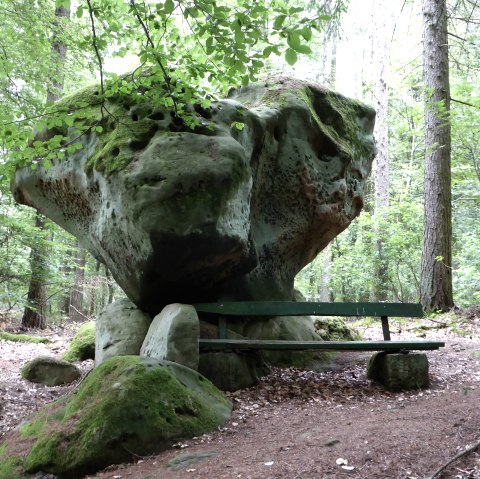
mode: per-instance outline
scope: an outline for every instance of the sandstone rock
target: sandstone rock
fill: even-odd
[[[153,320],[141,347],[140,355],[158,359],[171,361],[185,366],[198,371],[199,355],[198,343],[200,328],[198,316],[194,307],[190,305],[180,304],[169,304]]]
[[[367,378],[381,382],[387,389],[395,391],[416,389],[420,388],[427,387],[429,383],[428,366],[428,360],[425,353],[413,353],[403,354],[387,353],[380,352],[371,357],[368,365]]]
[[[199,372],[206,377],[221,390],[230,391],[234,391],[253,386],[259,382],[259,378],[268,373],[269,369],[262,357],[261,352],[235,352],[231,351],[223,352],[212,352],[200,351]],[[218,329],[217,325],[200,320],[200,337],[203,339],[213,339],[218,338]],[[232,339],[244,339],[246,338],[237,332],[243,330],[243,320],[236,319],[228,324],[227,334],[227,338]]]
[[[95,321],[90,321],[85,323],[81,326],[72,340],[66,353],[64,354],[63,359],[68,362],[82,361],[95,358]]]
[[[112,356],[136,355],[140,354],[140,350],[151,323],[151,319],[149,315],[139,310],[132,302],[127,299],[121,299],[107,306],[100,314],[96,321],[95,360],[96,367]]]
[[[265,366],[260,352],[255,353],[229,352],[205,352],[200,354],[199,368],[199,372],[206,377],[221,390],[228,391],[234,391],[250,387],[258,383],[260,377],[266,373],[268,369]]]
[[[49,386],[55,386],[68,384],[80,378],[81,376],[81,371],[75,366],[65,361],[52,357],[44,356],[40,356],[25,364],[21,371],[21,376],[25,379],[31,382],[43,384]]]
[[[308,316],[285,316],[281,317],[251,319],[247,324],[244,330],[244,336],[253,339],[276,340],[300,340],[309,341],[322,340],[315,327],[312,317]],[[300,351],[263,351],[263,356],[268,363],[274,366],[287,367],[304,367],[315,357],[320,353],[311,353]]]
[[[40,471],[57,475],[63,478],[76,479],[114,464],[130,461],[134,458],[152,454],[171,447],[177,441],[199,435],[222,426],[231,413],[231,404],[215,386],[197,372],[175,363],[137,356],[118,356],[106,361],[88,375],[75,393],[49,404],[24,423],[16,430],[7,435],[0,450],[0,465],[9,460],[10,477],[18,477],[22,474],[32,474]]]
[[[103,133],[88,132],[80,138],[85,148],[47,169],[40,167],[35,170],[26,167],[18,170],[12,186],[15,197],[19,202],[33,206],[75,235],[96,257],[107,265],[126,294],[140,309],[156,314],[167,304],[177,302],[190,303],[228,299],[293,299],[293,277],[359,214],[363,204],[363,190],[374,154],[373,130],[374,114],[373,109],[318,86],[296,80],[278,78],[233,92],[229,97],[195,113],[201,125],[193,131],[173,119],[171,113],[148,104],[138,104],[139,95],[106,99],[106,108],[113,116],[103,120]],[[91,123],[101,119],[97,87],[93,86],[61,101],[58,106],[72,109],[79,100],[90,103]],[[230,125],[241,121],[245,127],[240,131]]]

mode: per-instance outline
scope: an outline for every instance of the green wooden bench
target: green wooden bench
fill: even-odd
[[[445,342],[435,341],[392,341],[389,328],[388,317],[423,317],[423,311],[420,304],[408,303],[335,303],[313,302],[259,301],[247,301],[243,302],[226,302],[194,304],[196,311],[204,314],[213,315],[217,318],[219,335],[217,339],[199,339],[199,350],[291,350],[314,351],[384,351],[393,352],[413,350],[433,350],[445,346]],[[371,316],[381,318],[384,341],[301,341],[277,340],[229,339],[227,335],[227,321],[248,317],[299,316],[345,316],[352,317]]]

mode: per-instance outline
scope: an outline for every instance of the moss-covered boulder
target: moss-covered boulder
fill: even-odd
[[[315,330],[322,340],[331,341],[349,341],[360,340],[361,338],[357,331],[346,323],[343,319],[336,317],[318,317],[320,318],[315,318],[314,323]]]
[[[0,448],[0,479],[12,479],[41,471],[57,475],[62,478],[74,479],[116,463],[124,462],[168,448],[178,440],[195,436],[222,426],[231,413],[231,404],[215,386],[195,371],[174,363],[136,356],[122,356],[112,358],[104,362],[87,377],[77,392],[48,405],[7,436]]]
[[[244,330],[244,336],[249,338],[267,340],[316,341],[324,339],[318,334],[311,316],[284,316],[282,317],[274,317],[267,319],[263,318],[253,319],[248,322]],[[311,353],[300,351],[264,351],[262,354],[265,360],[270,364],[274,366],[287,367],[303,367],[310,363],[314,357],[327,359],[331,356],[327,353]]]
[[[96,325],[94,321],[90,321],[85,323],[81,326],[72,340],[67,351],[64,353],[63,359],[68,362],[82,361],[95,358],[95,335]]]
[[[25,379],[31,382],[43,384],[49,386],[56,386],[70,383],[80,378],[81,376],[81,370],[68,362],[53,357],[45,356],[40,356],[25,364],[21,371],[21,376]]]
[[[228,98],[191,112],[199,124],[192,129],[172,112],[142,100],[149,97],[133,87],[131,94],[115,95],[105,100],[102,109],[98,87],[91,87],[58,102],[55,107],[73,111],[79,103],[83,105],[75,114],[90,114],[84,123],[96,126],[81,136],[83,148],[48,168],[19,168],[12,184],[14,195],[19,202],[33,206],[79,238],[80,242],[107,265],[126,294],[141,310],[156,315],[167,304],[178,302],[190,304],[221,299],[292,300],[294,276],[358,215],[363,205],[364,185],[370,171],[375,149],[372,133],[375,113],[372,108],[314,84],[287,78],[275,78],[266,82],[233,91]],[[63,132],[53,130],[40,134],[39,140]]]

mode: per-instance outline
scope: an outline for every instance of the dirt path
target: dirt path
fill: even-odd
[[[137,463],[110,467],[106,471],[87,477],[98,479],[215,479],[219,478],[266,479],[328,479],[332,478],[381,479],[423,479],[431,476],[439,467],[480,437],[480,335],[477,321],[465,338],[444,330],[428,332],[427,339],[446,340],[446,349],[429,353],[431,387],[427,390],[404,393],[390,393],[365,378],[367,353],[342,353],[326,372],[314,372],[294,370],[275,370],[256,387],[231,394],[235,407],[233,416],[223,429],[176,445],[169,450],[149,458],[131,457]],[[42,345],[19,346],[0,340],[1,365],[0,390],[3,409],[0,413],[0,434],[20,421],[21,417],[12,420],[8,414],[13,410],[17,416],[39,407],[50,398],[64,393],[67,388],[44,388],[26,383],[17,377],[20,364],[48,346]],[[480,479],[480,449],[448,467],[440,478]],[[381,333],[375,326],[366,331],[366,336],[375,339]],[[61,337],[54,344],[58,352],[63,349],[64,343]],[[29,403],[28,407],[14,409],[17,400]],[[413,333],[402,331],[401,338],[415,337]]]

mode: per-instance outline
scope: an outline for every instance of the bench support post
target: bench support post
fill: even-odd
[[[225,316],[219,316],[218,321],[218,333],[219,339],[227,339],[227,325]]]
[[[391,339],[389,328],[388,316],[381,316],[382,325],[382,329],[385,342],[386,341],[390,341]]]

